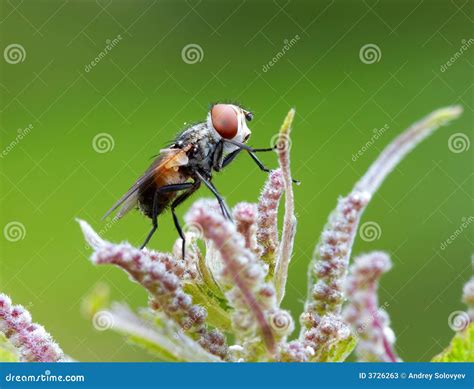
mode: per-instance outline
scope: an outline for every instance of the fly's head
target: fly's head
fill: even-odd
[[[220,137],[225,139],[234,140],[241,143],[246,143],[250,137],[251,132],[247,125],[253,118],[253,114],[239,106],[231,104],[222,104],[214,104],[211,108],[207,120],[209,128],[212,128],[218,135]]]

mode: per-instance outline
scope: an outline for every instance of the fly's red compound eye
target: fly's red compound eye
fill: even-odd
[[[225,139],[230,139],[234,138],[238,131],[238,119],[236,111],[230,105],[224,104],[217,104],[212,107],[211,114],[212,123],[217,132]]]

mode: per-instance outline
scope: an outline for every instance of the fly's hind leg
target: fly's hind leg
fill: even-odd
[[[157,221],[158,213],[158,204],[157,197],[158,199],[159,190],[156,190],[154,194],[153,200],[152,217],[152,229],[151,229],[142,245],[140,246],[140,250],[142,250],[148,243],[156,231],[158,226],[158,219]]]
[[[163,186],[159,188],[155,191],[153,199],[152,218],[152,228],[146,238],[144,242],[140,247],[141,250],[146,246],[156,231],[158,227],[158,198],[159,194],[164,193],[176,192],[188,189],[194,185],[194,183],[184,183],[180,184],[175,184]]]
[[[176,207],[182,203],[192,195],[200,186],[200,182],[196,181],[187,191],[183,193],[174,200],[171,206],[171,210],[175,226],[182,241],[182,255],[183,261],[185,258],[186,238],[181,226],[178,218],[175,211]]]

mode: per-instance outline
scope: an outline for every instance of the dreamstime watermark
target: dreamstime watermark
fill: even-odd
[[[51,370],[45,370],[44,374],[28,374],[30,375],[22,374],[14,374],[10,373],[5,376],[5,382],[16,382],[20,383],[29,382],[85,382],[85,375],[59,375],[51,374]]]
[[[206,316],[206,309],[208,308],[208,304],[202,301],[201,306],[195,306],[196,310],[194,308],[192,314],[188,315],[184,321],[182,321],[181,326],[174,332],[173,336],[175,339],[179,339],[184,336],[186,332],[190,330],[194,327],[199,327],[202,323],[203,320]]]
[[[9,45],[5,47],[4,52],[4,57],[5,61],[9,64],[16,64],[24,62],[26,58],[26,51],[25,49],[22,45],[15,43]]]
[[[470,318],[467,312],[461,311],[454,311],[449,315],[448,320],[448,324],[451,329],[455,331],[461,331],[465,329],[469,324],[470,322]]]
[[[191,43],[185,46],[184,46],[181,52],[181,56],[183,61],[187,64],[195,64],[202,61],[204,58],[204,52],[201,46],[197,44],[193,43]]]
[[[105,133],[100,133],[96,135],[95,135],[92,141],[92,146],[94,150],[98,153],[103,154],[109,152],[113,150],[115,146],[115,143],[114,139],[111,134]]]
[[[104,57],[118,45],[123,38],[119,33],[115,38],[106,40],[106,45],[104,48],[92,61],[85,65],[84,69],[86,73],[90,72]]]
[[[450,151],[456,154],[458,154],[467,151],[470,147],[470,141],[469,137],[465,134],[460,132],[461,133],[456,133],[450,136],[448,140],[448,147]]]
[[[385,124],[384,126],[379,129],[378,128],[374,128],[372,137],[354,154],[352,156],[352,161],[355,162],[370,148],[374,145],[383,134],[390,128],[388,124]]]
[[[96,312],[92,318],[92,322],[95,329],[99,331],[104,331],[108,330],[112,328],[114,324],[114,318],[112,314],[108,311],[104,310]]]
[[[185,236],[189,235],[190,236],[194,239],[199,239],[199,240],[203,239],[204,235],[203,229],[201,225],[197,223],[186,223],[184,227],[183,228],[183,232]]]
[[[279,151],[287,151],[291,149],[291,145],[292,145],[291,139],[288,135],[284,134],[275,134],[271,139],[270,143],[271,147],[272,147]]]
[[[474,38],[469,38],[468,40],[464,39],[461,41],[462,45],[459,50],[452,55],[449,60],[440,66],[440,72],[444,72],[452,65],[470,48],[473,43],[474,45]]]
[[[293,38],[284,40],[284,46],[273,56],[271,60],[262,66],[262,71],[265,73],[269,71],[271,67],[272,67],[300,40],[300,37],[297,33]]]
[[[379,224],[375,222],[371,221],[369,221],[362,224],[359,229],[359,235],[361,239],[367,242],[372,242],[379,239],[380,238],[382,234],[382,230]]]
[[[368,317],[364,318],[364,321],[357,325],[357,335],[360,335],[364,333],[373,326],[373,324],[374,320],[381,321],[385,321],[388,315],[387,316],[386,310],[390,305],[386,300],[377,310]]]
[[[378,45],[371,43],[367,44],[366,44],[360,48],[359,55],[360,60],[365,64],[373,64],[380,61],[382,57],[382,53],[380,48]]]
[[[30,124],[24,128],[19,128],[17,131],[17,135],[14,140],[13,140],[2,150],[0,154],[0,158],[4,158],[30,133],[33,128],[33,124]]]
[[[439,249],[444,250],[460,236],[469,226],[474,220],[474,216],[469,216],[468,218],[464,217],[461,219],[461,223],[459,227],[444,241],[441,244]]]
[[[119,216],[115,216],[110,219],[110,220],[106,222],[103,228],[102,228],[97,232],[98,236],[102,237],[105,233],[112,229],[112,228],[117,222],[120,219]],[[91,248],[89,244],[86,243],[84,247],[85,247],[86,250]],[[96,243],[98,246],[103,243],[100,241],[96,241],[98,242],[92,242],[93,244]],[[93,239],[93,237],[89,237],[89,240]]]
[[[18,221],[11,221],[5,225],[3,230],[3,234],[6,240],[10,242],[17,242],[24,239],[26,236],[26,229],[23,223],[22,223]]]

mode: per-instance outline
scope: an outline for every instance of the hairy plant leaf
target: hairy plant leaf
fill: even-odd
[[[442,352],[433,358],[431,362],[474,362],[474,323],[472,323],[463,331],[459,332],[455,335],[451,341],[450,345]]]
[[[0,333],[0,362],[18,362],[19,360],[18,356],[14,348],[8,340],[4,335],[5,334]]]
[[[179,359],[165,348],[161,347],[156,343],[149,340],[145,338],[134,335],[129,335],[131,336],[126,337],[129,342],[142,348],[148,352],[152,355],[156,357],[161,361],[166,362],[185,362]]]
[[[349,336],[348,338],[341,341],[331,346],[329,354],[328,362],[341,362],[346,360],[355,347],[357,342],[355,337]]]
[[[219,301],[217,297],[208,289],[206,294],[205,287],[201,288],[199,285],[188,283],[183,286],[184,291],[193,297],[193,302],[205,307],[208,313],[207,320],[209,324],[224,331],[229,331],[231,328],[231,322],[229,313],[221,305],[225,305],[225,301]]]
[[[351,335],[346,338],[339,341],[331,344],[321,350],[314,356],[313,361],[324,362],[342,362],[346,360],[355,347],[357,342],[354,336]]]
[[[92,319],[94,315],[98,312],[107,308],[110,304],[110,289],[108,285],[104,283],[97,283],[93,288],[84,298],[81,304],[81,310],[83,314],[86,318]]]

